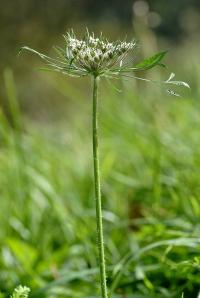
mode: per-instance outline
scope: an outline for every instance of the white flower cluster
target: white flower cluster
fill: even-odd
[[[13,298],[28,298],[29,292],[30,294],[30,289],[28,287],[19,285],[16,289],[15,287],[15,289],[12,296],[10,297]]]
[[[127,54],[130,50],[134,49],[136,42],[122,42],[112,43],[107,41],[100,38],[94,38],[93,36],[89,36],[83,40],[79,40],[69,35],[66,40],[67,42],[67,56],[71,58],[75,63],[88,70],[98,70],[102,68],[109,67],[109,65],[114,64]]]

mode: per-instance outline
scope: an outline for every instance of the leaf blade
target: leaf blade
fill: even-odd
[[[156,66],[156,65],[160,65],[162,63],[160,63],[161,61],[167,53],[169,51],[165,50],[167,51],[163,51],[156,54],[148,58],[147,58],[140,62],[135,66],[135,70],[147,70],[152,68]]]

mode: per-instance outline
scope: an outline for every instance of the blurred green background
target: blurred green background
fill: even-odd
[[[91,139],[91,83],[89,78],[73,79],[57,74],[37,71],[43,64],[37,57],[26,53],[18,57],[20,47],[25,45],[54,56],[53,45],[65,46],[62,36],[71,27],[81,37],[86,27],[98,34],[102,31],[110,40],[136,37],[139,46],[135,54],[136,61],[162,50],[170,49],[166,59],[167,69],[158,68],[145,74],[145,78],[167,79],[171,72],[176,72],[176,79],[188,81],[192,90],[177,90],[183,97],[171,97],[163,90],[153,84],[121,79],[117,82],[102,81],[100,88],[100,138],[102,189],[104,211],[106,252],[108,269],[108,287],[113,290],[112,298],[180,298],[183,292],[185,297],[198,298],[200,287],[200,171],[200,117],[199,88],[200,72],[199,58],[200,46],[200,2],[196,0],[109,1],[75,0],[40,1],[20,0],[10,1],[0,0],[0,32],[1,36],[0,57],[0,237],[0,290],[6,298],[18,284],[30,286],[32,297],[78,297],[91,298],[100,297],[96,256],[96,245]],[[118,272],[122,276],[115,283]]]

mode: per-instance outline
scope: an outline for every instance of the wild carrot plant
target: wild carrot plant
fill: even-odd
[[[99,263],[101,290],[101,294],[102,298],[108,298],[108,293],[106,281],[106,270],[104,246],[104,239],[102,215],[101,187],[100,180],[99,152],[98,115],[98,92],[100,79],[104,77],[108,79],[123,77],[137,79],[167,86],[174,85],[189,87],[187,83],[173,80],[174,74],[172,73],[167,81],[154,81],[136,76],[135,73],[145,71],[158,65],[163,66],[165,65],[161,62],[167,52],[165,51],[158,53],[149,58],[142,61],[136,64],[133,63],[134,52],[137,45],[135,39],[129,42],[123,41],[110,42],[101,35],[98,39],[87,31],[83,39],[78,39],[72,30],[64,36],[65,42],[65,48],[55,47],[58,58],[52,58],[26,46],[22,48],[36,54],[46,62],[47,68],[42,69],[56,71],[68,76],[79,77],[84,77],[89,75],[92,77],[93,85],[93,96],[92,129],[93,151],[94,181],[96,212],[96,220],[98,244]],[[170,88],[166,88],[166,91],[172,95],[180,96]]]

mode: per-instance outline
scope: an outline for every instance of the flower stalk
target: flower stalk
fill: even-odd
[[[99,144],[98,135],[98,86],[99,78],[95,76],[93,78],[93,118],[92,123],[93,129],[92,127],[93,135],[93,152],[94,174],[94,182],[95,194],[96,216],[97,234],[98,248],[99,260],[100,278],[101,286],[102,298],[107,298],[108,296],[107,292],[106,277],[106,269],[105,260],[104,243],[103,226],[102,213],[101,190],[100,178],[99,161],[99,155],[98,142]]]

